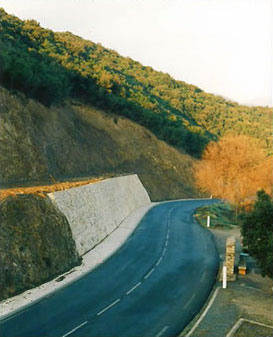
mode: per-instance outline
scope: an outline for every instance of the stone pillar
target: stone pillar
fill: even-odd
[[[233,237],[228,237],[226,241],[226,255],[225,264],[227,268],[227,278],[228,280],[232,280],[235,279],[234,269],[235,261],[235,238]]]

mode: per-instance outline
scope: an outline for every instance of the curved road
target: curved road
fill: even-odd
[[[218,255],[211,233],[197,224],[192,217],[195,208],[216,200],[164,202],[152,208],[144,217],[135,231],[121,248],[110,258],[104,263],[84,277],[47,298],[8,318],[0,323],[0,337],[7,337],[64,337],[71,336],[84,337],[161,336],[176,336],[189,322],[200,309],[209,294],[214,283],[218,267]]]

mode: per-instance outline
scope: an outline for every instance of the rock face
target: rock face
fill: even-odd
[[[65,217],[54,206],[49,198],[43,198],[31,195],[22,195],[24,196],[10,197],[4,200],[0,204],[0,300],[17,294],[25,290],[40,284],[68,270],[74,266],[80,264],[80,258],[76,250],[70,227]]]
[[[151,202],[148,194],[141,183],[137,175],[131,175],[106,180],[99,182],[48,194],[55,204],[66,217],[71,227],[78,253],[82,255],[91,249],[106,237],[110,233],[134,210]]]

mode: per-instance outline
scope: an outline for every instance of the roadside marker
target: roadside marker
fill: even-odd
[[[223,267],[223,289],[226,289],[227,287],[227,267],[225,264]]]

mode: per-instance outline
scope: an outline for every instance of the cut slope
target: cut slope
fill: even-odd
[[[53,176],[57,180],[73,179],[78,177],[97,176],[112,173],[118,174],[129,173],[137,173],[148,192],[152,200],[160,200],[194,196],[199,194],[193,183],[192,168],[194,161],[189,155],[182,153],[159,140],[149,131],[128,119],[107,114],[99,110],[75,102],[67,103],[63,106],[49,108],[33,100],[13,95],[4,88],[0,88],[0,175],[2,186],[29,184],[39,184],[50,181]]]

